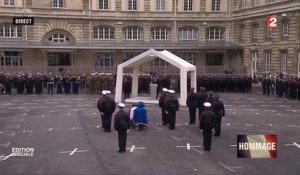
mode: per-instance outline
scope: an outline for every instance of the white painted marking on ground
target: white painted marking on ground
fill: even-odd
[[[3,135],[13,137],[16,135],[16,132],[15,132],[9,131],[11,132],[3,133]]]
[[[237,145],[229,145],[232,147],[237,147]]]
[[[191,150],[189,149],[191,148],[189,143],[187,143],[187,150]]]
[[[232,172],[235,172],[235,170],[224,164],[220,162],[218,162],[221,166]]]
[[[133,152],[135,150],[142,150],[147,148],[145,147],[137,147],[134,145],[133,144],[131,148],[127,148],[125,149],[130,149],[130,152]]]
[[[100,128],[100,125],[97,125],[97,128]]]
[[[300,129],[300,126],[296,125],[292,124],[294,125],[288,125],[288,127],[297,127],[298,128],[299,127]]]
[[[257,115],[259,115],[259,113],[254,113]]]
[[[201,151],[195,148],[193,148],[191,149],[197,152],[202,155],[203,155],[205,154]]]
[[[181,140],[178,138],[174,136],[171,136],[171,138],[173,138],[175,140],[180,142]]]
[[[72,114],[70,113],[66,114],[69,116]]]
[[[188,151],[189,150],[192,148],[199,147],[203,147],[201,146],[191,146],[190,143],[186,143],[188,144],[185,146],[175,146],[178,148],[186,147]]]
[[[3,158],[2,160],[7,160],[8,158],[13,156],[14,154],[15,153],[11,153],[11,154]]]
[[[133,144],[130,150],[130,152],[134,152],[133,151],[135,147],[135,144],[134,146]]]
[[[53,129],[54,128],[49,128],[48,132],[49,131],[52,131]]]
[[[62,151],[58,153],[71,153],[69,155],[71,156],[76,153],[85,152],[89,151],[87,150],[78,150],[78,148],[73,149],[75,150],[69,151]]]
[[[4,144],[0,144],[0,146],[2,146],[6,148],[8,148],[10,146],[11,142],[10,141]]]
[[[294,144],[284,144],[287,146],[295,146],[300,149],[300,145],[298,143],[294,142],[291,142]]]
[[[232,124],[228,123],[226,124],[229,126]]]
[[[93,113],[93,115],[97,115],[97,113]]]

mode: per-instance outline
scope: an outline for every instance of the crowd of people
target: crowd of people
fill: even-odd
[[[275,78],[272,76],[267,76],[266,78],[262,79],[261,83],[262,87],[262,91],[264,95],[276,95],[280,97],[283,97],[294,100],[300,100],[300,78],[295,77],[291,77],[288,79],[281,76],[279,76],[276,78]]]
[[[8,95],[12,94],[14,89],[16,90],[16,94],[40,94],[44,93],[53,94],[79,94],[77,93],[96,94],[105,89],[109,89],[114,93],[116,80],[116,75],[109,73],[74,74],[62,73],[49,74],[35,73],[0,73],[0,94],[4,93]],[[251,92],[252,86],[252,81],[251,77],[245,75],[231,74],[198,74],[197,79],[197,90],[198,92],[200,87],[205,87],[207,91],[211,90],[217,92]],[[170,89],[172,89],[178,93],[180,93],[180,74],[139,74],[138,91],[140,93],[149,93],[150,89],[149,84],[153,83],[158,85],[157,96],[160,94],[163,87]],[[124,99],[129,98],[131,93],[132,85],[132,78],[131,74],[124,74],[123,81],[123,95]],[[188,82],[190,82],[190,76],[188,76]],[[190,89],[190,83],[188,83],[188,89]]]

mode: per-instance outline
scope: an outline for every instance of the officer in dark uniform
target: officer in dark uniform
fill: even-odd
[[[167,125],[168,123],[168,122],[165,106],[165,99],[168,95],[168,90],[167,88],[163,88],[162,90],[163,92],[159,98],[159,107],[161,108],[162,114],[161,113],[162,119],[162,125]]]
[[[176,92],[173,90],[169,90],[170,95],[165,98],[165,105],[169,121],[169,128],[170,130],[174,130],[175,129],[176,117],[176,113],[179,109],[179,103],[177,98],[174,93]]]
[[[118,152],[123,153],[121,152],[126,152],[127,133],[129,130],[130,123],[130,119],[128,113],[124,110],[125,104],[121,103],[118,104],[120,110],[115,114],[114,124],[114,128],[118,134],[119,150]]]
[[[109,91],[104,91],[103,94],[104,96],[102,102],[99,104],[100,112],[104,113],[103,114],[103,127],[105,132],[111,132],[111,123],[112,115],[115,110],[116,107],[114,99],[106,95],[112,93]]]
[[[59,76],[57,80],[57,87],[56,91],[57,89],[57,94],[62,94],[62,83],[63,77],[61,76]]]
[[[210,106],[211,108],[211,103],[207,102],[204,103],[205,109],[201,114],[201,127],[203,130],[203,143],[204,149],[205,151],[209,151],[211,150],[212,136],[212,131],[214,124],[214,123],[216,116],[213,111],[209,110]]]
[[[196,116],[196,110],[198,106],[198,97],[196,93],[194,92],[195,90],[196,89],[192,88],[191,87],[190,92],[187,98],[186,103],[189,110],[189,114],[190,118],[189,124],[195,124]]]
[[[201,130],[201,114],[204,110],[205,109],[204,107],[204,103],[208,96],[207,95],[205,92],[205,88],[204,87],[200,87],[200,90],[198,94],[197,93],[198,97],[198,105],[199,121],[199,127]]]
[[[215,123],[214,126],[215,133],[214,136],[220,136],[221,130],[221,125],[222,117],[226,116],[225,115],[225,110],[223,102],[221,101],[219,95],[216,94],[215,96],[215,100],[212,105],[213,112],[215,113],[216,117]]]

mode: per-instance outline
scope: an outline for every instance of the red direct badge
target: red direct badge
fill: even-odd
[[[274,15],[270,16],[269,15],[266,19],[268,28],[276,28],[277,27],[277,23],[276,23],[277,21],[277,17]]]

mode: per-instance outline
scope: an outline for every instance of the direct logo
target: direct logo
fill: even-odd
[[[277,135],[237,135],[237,157],[240,158],[277,158],[277,153],[278,149],[277,142]]]

